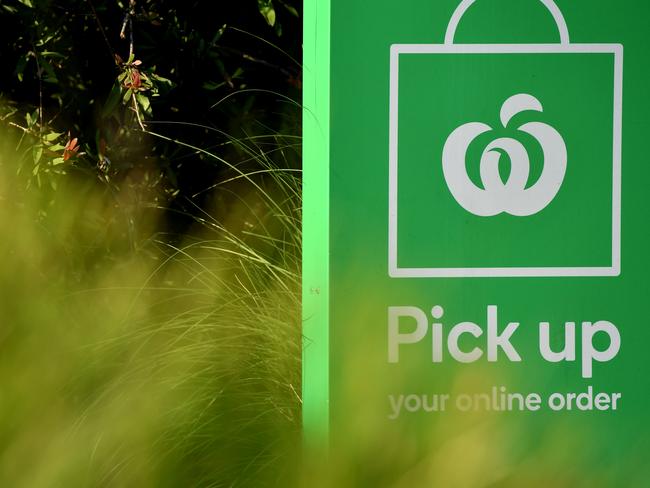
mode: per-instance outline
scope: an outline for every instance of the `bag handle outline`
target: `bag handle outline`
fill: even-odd
[[[561,45],[570,45],[570,37],[566,21],[561,11],[554,0],[539,0],[549,11],[552,15],[559,31]],[[445,36],[445,45],[453,45],[457,28],[462,18],[466,12],[477,0],[462,0],[454,12],[449,22]]]

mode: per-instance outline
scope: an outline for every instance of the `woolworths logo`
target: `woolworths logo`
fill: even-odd
[[[621,178],[623,45],[617,44],[587,44],[571,42],[565,20],[553,0],[542,0],[557,24],[561,42],[553,44],[458,44],[455,39],[456,29],[473,0],[463,0],[451,18],[443,44],[392,44],[390,58],[388,261],[389,276],[399,278],[619,276],[621,263]]]
[[[543,210],[554,198],[559,190],[564,179],[567,163],[567,151],[563,138],[555,129],[545,123],[531,122],[521,125],[518,130],[530,134],[542,148],[543,156],[543,166],[539,178],[529,187],[530,163],[528,152],[523,144],[516,139],[508,137],[499,138],[491,142],[483,152],[480,161],[480,175],[483,185],[483,189],[472,183],[467,170],[467,152],[471,143],[482,134],[492,131],[492,127],[484,123],[472,122],[463,125],[453,131],[444,145],[442,160],[444,176],[449,189],[458,203],[469,212],[478,216],[493,216],[503,212],[518,216],[528,216]],[[543,112],[543,107],[535,97],[525,94],[518,94],[506,100],[501,109],[500,118],[505,129],[512,118],[522,112],[529,111]],[[502,152],[508,156],[510,163],[510,170],[506,182],[502,179],[499,168]]]

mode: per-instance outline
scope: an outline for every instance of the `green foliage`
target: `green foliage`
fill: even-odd
[[[158,97],[163,93],[173,88],[173,81],[156,74],[151,70],[145,70],[141,69],[142,61],[133,59],[135,55],[131,54],[128,61],[119,63],[121,70],[105,104],[102,113],[103,118],[114,117],[119,121],[120,117],[117,111],[120,100],[123,107],[131,104],[142,129],[145,130],[142,121],[142,115],[149,118],[153,116],[150,97]]]
[[[277,20],[277,15],[276,10],[274,7],[273,0],[257,0],[258,8],[260,12],[270,27],[274,27],[278,35],[282,35],[282,29],[281,25]],[[295,17],[299,17],[299,13],[297,9],[289,4],[281,0],[276,0],[277,4],[281,5],[288,13]]]
[[[258,7],[260,12],[263,16],[267,22],[269,26],[273,27],[276,23],[276,13],[273,4],[272,0],[258,0]]]
[[[2,4],[0,21],[7,28],[0,31],[0,40],[13,49],[3,57],[4,72],[0,71],[1,96],[10,110],[1,109],[0,116],[10,130],[24,131],[24,147],[38,144],[44,151],[34,150],[23,158],[24,173],[39,183],[76,171],[118,188],[138,172],[146,185],[155,180],[163,198],[181,200],[217,182],[226,169],[200,156],[191,164],[192,154],[182,154],[169,144],[151,143],[144,131],[157,121],[197,122],[240,137],[269,129],[299,131],[299,110],[287,106],[282,97],[300,98],[300,66],[294,60],[300,57],[300,3],[261,1],[257,4],[202,1],[189,5],[150,0],[131,2],[103,2],[67,0],[11,1]],[[75,158],[60,160],[64,155],[51,153],[41,136],[53,132],[72,135],[81,147]],[[193,144],[204,147],[221,144],[220,157],[230,159],[240,157],[225,140],[215,141],[215,133],[195,130],[189,136]],[[187,126],[167,124],[165,130],[172,140],[188,136]],[[37,110],[36,123],[27,126],[20,120]]]

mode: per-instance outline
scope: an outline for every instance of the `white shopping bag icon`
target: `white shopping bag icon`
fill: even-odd
[[[571,44],[565,19],[553,0],[540,0],[552,15],[560,34],[560,44],[454,44],[454,37],[460,20],[476,0],[463,0],[452,15],[443,44],[393,44],[390,57],[390,99],[388,260],[390,277],[616,276],[620,274],[621,210],[621,168],[623,47],[619,44]]]

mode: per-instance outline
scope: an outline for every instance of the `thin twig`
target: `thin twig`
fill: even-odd
[[[219,50],[223,51],[239,56],[248,61],[255,63],[260,64],[266,67],[279,71],[283,75],[287,77],[293,77],[297,76],[297,72],[292,72],[287,69],[283,67],[255,57],[241,50],[218,44],[214,44],[214,47]]]
[[[21,130],[26,133],[31,133],[31,130],[18,124],[11,121],[9,121],[8,124]]]
[[[136,98],[136,96],[135,91],[132,95],[133,107],[138,123],[142,131],[146,131],[145,127],[142,121],[140,116]]]
[[[116,62],[115,50],[113,49],[111,44],[107,36],[94,6],[91,0],[86,0],[90,7],[98,27],[109,50],[113,62]]]
[[[135,14],[136,2],[135,0],[129,0],[129,7],[126,13],[124,18],[119,36],[122,40],[126,38],[126,30],[128,24],[129,32],[129,58],[133,57],[134,47],[133,18]]]
[[[266,44],[277,50],[286,56],[298,66],[302,69],[302,64],[288,53],[282,49],[278,46],[267,40],[248,31],[231,26],[228,26],[228,28],[237,32],[245,34],[257,39]]]
[[[36,63],[39,85],[39,137],[42,141],[43,121],[43,100],[42,77],[42,73],[38,56],[35,45],[32,43],[33,52]]]
[[[127,11],[127,12],[124,17],[121,29],[119,35],[120,39],[125,39],[126,34],[126,30],[130,16],[130,12]]]
[[[129,32],[130,36],[129,53],[129,58],[130,60],[134,53],[134,42],[133,25],[132,16],[130,16],[129,21]],[[133,4],[135,3],[133,0]]]
[[[19,129],[23,132],[20,138],[16,147],[16,151],[18,151],[21,146],[24,139],[25,135],[30,134],[31,134],[31,130],[9,120],[8,124]]]

